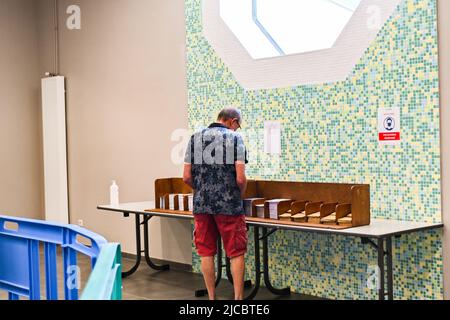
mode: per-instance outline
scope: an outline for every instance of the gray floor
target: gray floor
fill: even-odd
[[[150,299],[173,300],[206,300],[206,297],[200,298],[196,298],[194,294],[195,290],[204,288],[204,283],[201,275],[189,272],[176,270],[164,271],[155,271],[150,269],[144,261],[140,266],[136,273],[123,281],[123,299]],[[269,292],[265,287],[261,287],[255,300],[309,300],[318,298],[296,294],[292,294],[286,297],[278,297]],[[225,279],[221,281],[217,293],[218,300],[228,300],[233,299],[233,289],[230,283]],[[132,266],[132,261],[128,259],[124,259],[123,264],[126,269]],[[247,295],[251,289],[246,289]]]
[[[186,271],[174,268],[169,271],[156,271],[149,268],[144,260],[135,274],[123,280],[123,300],[206,300],[208,297],[196,298],[194,294],[195,290],[204,288],[203,279],[201,275]],[[292,294],[286,297],[279,297],[272,294],[265,288],[261,287],[256,299],[273,300],[301,300],[318,299],[314,297],[297,294]],[[83,289],[91,270],[89,259],[79,255],[78,261],[81,275],[81,292]],[[217,293],[218,300],[228,300],[233,299],[233,290],[231,285],[227,280],[223,280],[219,286]],[[59,294],[60,300],[64,295],[62,273],[59,272]],[[123,267],[126,271],[133,265],[133,261],[124,257],[123,262]],[[41,291],[42,299],[45,299],[45,277],[41,278]],[[8,295],[0,291],[0,300],[6,300]],[[61,271],[61,257],[59,257],[58,266],[58,270]],[[43,259],[41,259],[41,270],[44,270]],[[251,289],[246,289],[247,295]]]

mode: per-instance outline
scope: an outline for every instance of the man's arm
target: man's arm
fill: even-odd
[[[239,188],[241,192],[242,199],[244,199],[247,187],[247,180],[245,171],[245,167],[248,162],[247,159],[247,154],[245,146],[242,138],[239,134],[235,138],[235,159],[236,177],[236,181]]]
[[[184,165],[183,180],[185,183],[193,189],[192,172],[192,166],[191,164],[185,163]]]
[[[186,184],[193,189],[192,166],[193,160],[193,146],[194,136],[192,136],[189,141],[186,151],[184,162],[183,180],[185,184]]]
[[[245,163],[241,161],[237,161],[235,164],[236,170],[236,181],[239,188],[241,192],[241,197],[244,198],[247,187],[247,180],[245,172]]]

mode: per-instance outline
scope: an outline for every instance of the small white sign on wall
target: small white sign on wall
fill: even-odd
[[[264,124],[264,150],[266,154],[276,154],[281,155],[281,123],[278,121],[266,121]]]
[[[380,145],[399,145],[401,141],[401,127],[400,110],[397,106],[392,108],[380,108],[378,112],[378,138]]]

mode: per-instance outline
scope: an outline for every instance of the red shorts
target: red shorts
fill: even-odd
[[[233,258],[241,256],[245,254],[247,250],[247,231],[245,219],[245,215],[234,216],[226,215],[195,214],[194,217],[195,222],[194,235],[194,242],[197,252],[200,257],[211,257],[217,255],[217,242],[219,234],[220,234],[226,254],[228,258]]]

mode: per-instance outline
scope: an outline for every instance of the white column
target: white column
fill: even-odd
[[[44,170],[45,192],[45,219],[48,221],[57,222],[66,224],[69,223],[67,175],[66,132],[65,86],[64,77],[59,76],[42,79],[42,105],[43,139]]]

